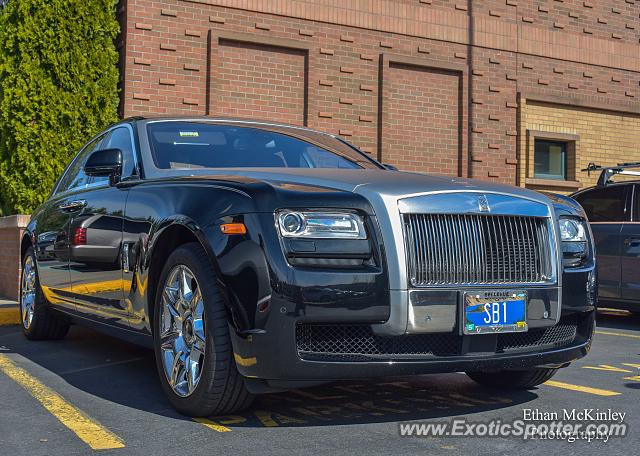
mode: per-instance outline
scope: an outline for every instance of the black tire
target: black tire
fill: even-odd
[[[244,381],[236,366],[231,343],[226,309],[213,267],[202,247],[197,243],[189,243],[181,246],[171,253],[163,268],[156,293],[153,324],[154,332],[154,348],[158,372],[163,389],[173,407],[182,414],[195,417],[229,414],[242,410],[250,406],[254,397],[246,388]],[[162,308],[162,296],[165,284],[172,269],[178,265],[184,265],[193,273],[202,294],[204,306],[205,340],[205,353],[199,381],[191,394],[185,397],[179,395],[171,387],[163,366],[160,344],[160,335]]]
[[[539,385],[545,382],[553,377],[558,369],[554,368],[536,368],[527,370],[507,370],[492,372],[466,372],[471,379],[484,386],[514,389],[529,389]]]
[[[55,340],[64,338],[69,330],[70,322],[68,317],[51,309],[49,304],[45,297],[41,287],[33,248],[29,247],[24,256],[22,262],[22,271],[20,279],[20,320],[22,329],[25,336],[31,340]],[[36,273],[35,278],[35,298],[33,308],[33,315],[30,324],[25,324],[25,315],[22,304],[23,300],[23,276],[25,273],[25,266],[30,260]]]

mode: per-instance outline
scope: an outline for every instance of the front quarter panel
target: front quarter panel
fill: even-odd
[[[379,280],[382,273],[381,268],[354,275],[328,270],[294,269],[287,263],[275,224],[274,211],[283,208],[305,209],[325,207],[354,209],[364,214],[372,212],[364,198],[352,193],[308,186],[268,184],[253,180],[234,181],[230,179],[179,179],[141,182],[132,186],[125,210],[124,242],[130,245],[132,268],[124,274],[126,298],[132,310],[132,327],[147,334],[151,334],[149,300],[151,294],[149,269],[153,255],[164,233],[172,226],[179,225],[190,230],[206,250],[215,268],[228,305],[232,326],[240,336],[275,329],[272,314],[281,312],[320,318],[340,318],[341,309],[360,309],[359,318],[368,321],[382,321],[388,317],[387,283]],[[220,224],[233,222],[245,223],[247,234],[230,236],[221,233]],[[322,297],[326,294],[333,296],[337,293],[343,298],[338,302],[328,302]],[[317,304],[303,308],[300,303],[311,300]],[[369,230],[376,230],[374,223]]]

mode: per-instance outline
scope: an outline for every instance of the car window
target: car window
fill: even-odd
[[[56,191],[56,193],[61,193],[69,190],[86,187],[92,183],[89,176],[84,173],[84,165],[90,154],[98,148],[104,138],[103,134],[85,146],[78,154],[69,166],[61,179]]]
[[[132,176],[135,170],[134,151],[132,145],[131,133],[127,127],[120,127],[114,129],[108,133],[101,147],[106,149],[115,148],[122,150],[123,167],[122,174],[122,178],[125,179]],[[101,180],[108,180],[108,177],[100,177]]]
[[[237,167],[313,168],[346,168],[350,169],[369,168],[378,168],[379,166],[358,152],[329,136],[324,140],[328,143],[335,142],[335,149],[330,147],[322,147],[290,135],[260,128],[190,122],[157,122],[147,125],[153,161],[158,169],[220,168]]]
[[[629,220],[626,202],[627,186],[621,185],[617,186],[598,188],[584,192],[573,197],[580,203],[584,209],[590,222],[620,222]]]

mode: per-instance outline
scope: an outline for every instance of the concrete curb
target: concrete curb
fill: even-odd
[[[0,326],[7,325],[15,325],[20,324],[20,314],[18,304],[17,302],[8,300],[0,299]]]

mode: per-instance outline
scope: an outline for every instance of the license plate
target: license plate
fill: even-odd
[[[472,334],[503,333],[510,332],[524,332],[528,330],[526,319],[526,313],[527,295],[525,291],[510,290],[504,291],[490,290],[492,291],[475,291],[465,292],[463,301],[464,311],[463,334]]]

